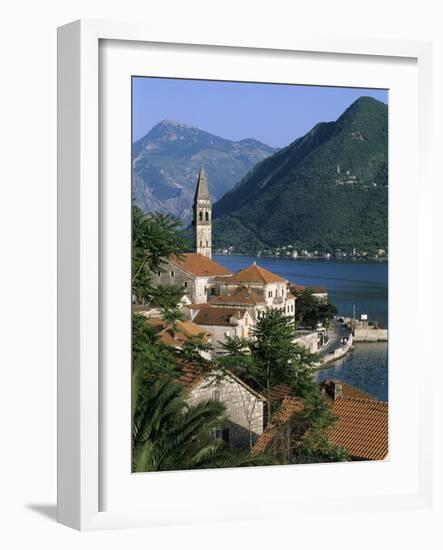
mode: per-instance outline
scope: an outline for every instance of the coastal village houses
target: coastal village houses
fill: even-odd
[[[184,294],[191,302],[182,309],[187,312],[189,320],[200,326],[203,331],[211,334],[213,347],[217,351],[228,336],[249,337],[259,313],[269,308],[277,308],[290,318],[295,316],[295,297],[290,290],[289,281],[254,263],[236,273],[232,272],[212,259],[212,208],[205,171],[201,169],[199,174],[193,207],[193,217],[195,252],[187,253],[169,258],[164,270],[156,275],[156,283],[182,285]]]
[[[205,172],[200,169],[193,208],[195,252],[187,253],[169,258],[162,272],[153,275],[157,283],[179,285],[183,286],[183,296],[179,305],[187,319],[172,326],[163,321],[159,311],[142,305],[134,305],[134,311],[143,314],[165,344],[179,351],[189,337],[201,335],[204,342],[212,345],[214,353],[218,353],[228,337],[250,338],[259,314],[269,308],[276,308],[291,318],[295,316],[296,296],[306,288],[298,286],[254,263],[236,273],[232,272],[212,259],[212,208]],[[272,399],[281,404],[266,426],[266,399],[233,374],[218,377],[212,372],[206,373],[188,361],[183,363],[179,381],[187,391],[189,404],[209,400],[222,401],[226,408],[226,422],[214,431],[214,437],[224,440],[234,447],[258,453],[288,444],[290,433],[300,425],[299,418],[303,411],[303,403],[284,386],[276,387]],[[387,457],[388,405],[341,381],[331,380],[323,383],[321,387],[324,398],[337,420],[327,434],[333,444],[346,448],[352,460],[381,460]],[[313,353],[318,349],[318,332],[300,331],[295,341]],[[319,300],[327,300],[327,290],[319,286],[314,294]]]

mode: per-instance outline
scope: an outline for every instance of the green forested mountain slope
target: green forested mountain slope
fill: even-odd
[[[361,97],[348,108],[336,122],[319,123],[307,134],[258,164],[229,192],[214,205],[214,222],[213,241],[216,248],[233,246],[235,252],[255,252],[260,249],[291,244],[300,249],[317,250],[321,252],[334,252],[339,248],[345,251],[354,249],[371,251],[388,246],[388,108],[386,104],[368,97]]]

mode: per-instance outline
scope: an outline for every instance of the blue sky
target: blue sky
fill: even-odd
[[[164,119],[171,119],[197,126],[201,129],[224,138],[235,140],[253,138],[275,147],[282,147],[309,131],[317,122],[336,120],[345,109],[359,97],[367,95],[388,103],[388,90],[310,86],[210,81],[133,77],[133,141],[141,138],[156,124]]]

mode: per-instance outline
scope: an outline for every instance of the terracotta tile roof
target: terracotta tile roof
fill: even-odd
[[[194,318],[193,322],[200,325],[204,325],[208,326],[212,325],[221,326],[236,326],[232,321],[242,319],[246,314],[246,310],[236,308],[220,307],[209,307],[200,309]]]
[[[334,401],[332,405],[332,413],[338,418],[333,426],[326,431],[331,443],[345,448],[351,457],[366,460],[381,460],[387,457],[388,451],[388,403],[379,401],[353,398],[341,398]]]
[[[275,431],[277,427],[284,425],[295,415],[301,413],[303,410],[303,403],[297,398],[288,397],[284,399],[280,408],[273,416],[270,423],[265,430],[256,441],[250,453],[254,455],[264,451],[273,443],[275,436]]]
[[[202,367],[189,363],[184,365],[181,372],[181,376],[178,378],[178,382],[184,386],[187,390],[191,390],[198,386],[198,385],[204,378],[204,370]]]
[[[179,258],[175,256],[170,257],[170,262],[176,265],[188,273],[195,276],[211,276],[230,275],[231,271],[209,258],[201,254],[195,253],[185,253]]]
[[[239,305],[249,305],[253,306],[266,303],[263,297],[262,297],[256,292],[243,286],[241,286],[228,293],[218,296],[210,300],[210,305],[222,305],[226,304]]]
[[[185,306],[185,307],[189,309],[199,309],[211,307],[208,303],[192,303]]]
[[[254,263],[248,267],[236,273],[225,281],[230,284],[233,283],[239,284],[244,283],[259,283],[261,284],[278,282],[282,283],[287,281],[279,276]]]
[[[327,429],[326,434],[333,445],[344,447],[352,458],[366,460],[383,460],[388,455],[388,403],[371,399],[365,399],[354,397],[342,397],[334,401],[328,399],[333,415],[337,417],[335,423]],[[273,417],[270,424],[256,442],[252,450],[253,455],[265,450],[274,440],[276,428],[287,423],[295,415],[303,411],[303,405],[300,399],[292,397],[286,397],[283,401],[281,407]]]
[[[286,397],[290,396],[292,392],[292,390],[288,385],[284,384],[274,386],[270,391],[269,394],[269,398],[274,401],[275,400],[282,400]]]
[[[175,330],[171,327],[167,325],[163,319],[155,317],[146,319],[146,322],[155,328],[158,335],[163,343],[170,346],[178,347],[188,340],[189,337],[201,335],[206,343],[210,339],[210,335],[200,327],[191,321],[177,321]]]
[[[341,384],[342,393],[342,397],[356,398],[370,400],[377,400],[372,395],[354,386],[336,379],[329,379],[320,383],[319,385],[322,392],[323,396],[327,401],[329,403],[333,401],[334,391],[334,384]],[[292,393],[292,389],[287,384],[279,384],[270,389],[270,400],[282,400],[286,397],[290,397]]]

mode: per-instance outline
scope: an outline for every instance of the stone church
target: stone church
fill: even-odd
[[[253,323],[258,313],[268,308],[279,308],[285,315],[293,317],[295,313],[295,297],[290,291],[287,280],[259,266],[255,262],[248,267],[234,274],[228,269],[212,259],[212,207],[205,170],[201,168],[198,177],[193,206],[193,230],[195,252],[183,254],[180,258],[171,257],[163,273],[157,274],[157,283],[182,285],[184,294],[192,302],[188,307],[191,319],[198,323],[199,319],[218,319],[222,319],[221,311],[208,315],[199,314],[200,307],[220,308],[237,317],[239,322],[244,316],[239,314],[239,310],[246,310]],[[225,321],[229,327],[234,322],[228,317]]]

